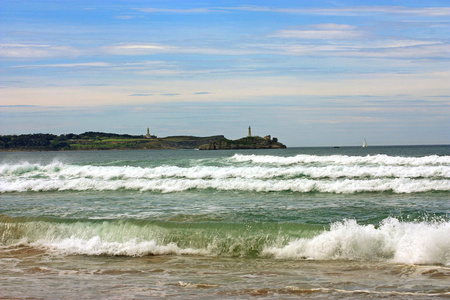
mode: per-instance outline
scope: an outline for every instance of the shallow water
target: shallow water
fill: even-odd
[[[299,298],[417,298],[422,299],[450,297],[450,146],[417,146],[413,147],[327,148],[300,148],[272,151],[117,151],[0,153],[0,276],[2,283],[0,298],[89,298],[132,299],[168,297],[173,298]]]
[[[1,278],[3,283],[2,296],[19,297],[51,298],[55,299],[79,297],[90,298],[129,299],[159,297],[182,298],[206,298],[210,297],[231,298],[251,298],[255,296],[263,296],[268,299],[305,297],[318,298],[359,298],[363,297],[378,298],[393,297],[407,299],[412,297],[424,299],[449,296],[448,282],[450,274],[450,268],[436,265],[411,265],[366,261],[347,261],[279,260],[255,258],[237,258],[198,256],[181,256],[173,255],[134,257],[120,256],[64,256],[47,253],[28,248],[15,248],[3,253]]]

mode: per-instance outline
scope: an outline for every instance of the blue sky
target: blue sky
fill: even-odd
[[[315,146],[360,145],[365,137],[370,145],[429,144],[450,144],[450,6],[448,1],[157,1],[42,1],[1,0],[0,8],[0,134],[45,133],[80,133],[86,131],[98,131],[133,134],[145,134],[147,126],[157,136],[180,135],[207,136],[221,134],[233,139],[245,136],[250,124],[255,135],[271,134],[289,146]]]

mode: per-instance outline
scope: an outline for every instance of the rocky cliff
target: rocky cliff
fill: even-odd
[[[247,137],[236,140],[229,140],[225,138],[206,144],[200,146],[198,150],[221,150],[244,149],[285,149],[286,147],[283,143],[278,142],[277,138],[270,139],[272,138],[269,135],[264,138],[255,136],[253,137]]]

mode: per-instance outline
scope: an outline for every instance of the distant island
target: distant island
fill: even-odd
[[[286,148],[286,146],[278,142],[276,138],[271,139],[270,136],[264,138],[252,136],[236,140],[228,140],[223,135],[219,135],[206,137],[184,136],[172,136],[160,138],[154,135],[150,135],[148,128],[146,135],[135,135],[95,132],[87,132],[80,134],[64,134],[60,135],[46,134],[42,134],[4,135],[0,136],[0,151],[58,151],[81,150],[137,150],[190,149],[210,150],[229,149],[275,149]]]

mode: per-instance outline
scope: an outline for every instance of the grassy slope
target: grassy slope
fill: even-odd
[[[47,151],[70,150],[110,150],[115,149],[119,150],[128,149],[194,149],[203,144],[207,144],[225,137],[223,136],[200,137],[188,136],[174,136],[163,138],[152,138],[148,139],[142,136],[122,135],[110,133],[96,132],[87,132],[82,134],[68,134],[59,136],[50,134],[38,134],[10,135],[0,136],[0,151]]]
[[[86,139],[77,139],[69,141],[71,150],[110,150],[115,149],[119,150],[124,149],[196,149],[200,144],[207,143],[209,138],[203,138],[187,136],[176,136],[178,137],[157,138],[153,139],[139,138],[108,138]]]

